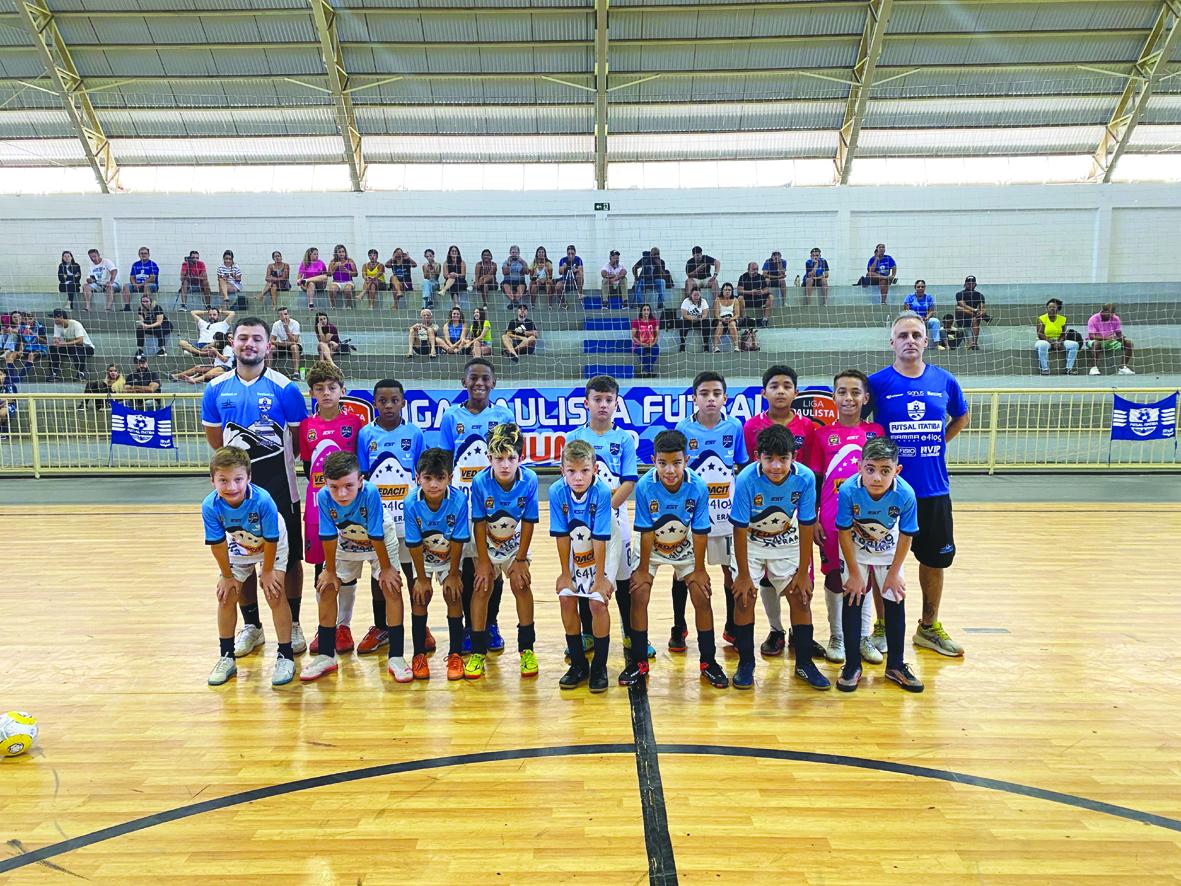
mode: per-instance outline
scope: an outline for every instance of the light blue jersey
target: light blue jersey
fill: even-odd
[[[595,565],[592,541],[610,542],[612,531],[611,491],[605,482],[597,478],[581,498],[574,496],[563,477],[549,487],[550,517],[550,534],[554,537],[569,537],[572,563],[568,564],[577,590],[587,592],[595,581]],[[607,566],[610,579],[611,557],[608,553]]]
[[[741,421],[731,417],[725,417],[713,428],[705,428],[694,416],[677,423],[676,429],[685,435],[688,441],[689,466],[707,485],[709,493],[710,536],[732,536],[733,527],[729,520],[732,505],[736,466],[744,464],[749,460]]]
[[[450,486],[438,509],[432,511],[420,489],[416,489],[405,502],[405,519],[406,543],[409,548],[422,547],[425,566],[430,573],[442,572],[449,567],[452,542],[467,543],[470,539],[469,513],[467,493],[455,486]]]
[[[444,412],[440,425],[440,447],[454,453],[454,484],[464,489],[468,488],[475,475],[490,464],[487,447],[487,436],[489,431],[498,425],[516,421],[513,414],[508,408],[490,403],[478,414],[473,414],[463,402],[451,406]]]
[[[322,542],[337,541],[337,560],[377,560],[377,555],[373,545],[385,542],[385,512],[377,486],[370,481],[364,481],[361,489],[349,505],[343,507],[333,499],[327,487],[318,491],[316,500],[319,517],[319,537]]]
[[[539,519],[538,480],[535,471],[521,466],[510,488],[506,490],[496,479],[491,468],[483,469],[473,480],[471,490],[471,518],[473,523],[483,522],[485,526],[489,558],[494,563],[504,563],[515,557],[521,546],[521,523],[537,523]]]
[[[586,425],[575,430],[566,436],[566,441],[581,440],[590,444],[596,453],[596,476],[604,482],[613,494],[624,482],[635,482],[638,478],[638,465],[636,439],[632,433],[613,425],[607,432],[599,434]],[[617,571],[614,577],[621,580],[629,577],[638,558],[633,556],[631,541],[631,523],[628,511],[628,504],[626,500],[613,510],[613,517],[620,553]]]
[[[671,492],[660,480],[654,467],[637,483],[635,530],[641,533],[650,532],[654,534],[652,557],[654,561],[672,564],[692,563],[694,559],[693,535],[709,535],[711,526],[710,517],[710,493],[705,481],[690,470],[686,470],[680,488]]]
[[[851,530],[858,564],[867,565],[888,565],[892,563],[900,535],[914,536],[918,531],[917,504],[914,489],[900,477],[895,477],[891,487],[876,501],[863,486],[861,476],[857,475],[841,484],[838,493],[836,528],[840,530]]]
[[[733,526],[748,529],[748,548],[764,556],[781,555],[799,558],[799,525],[814,524],[817,518],[816,482],[814,473],[801,463],[793,461],[788,476],[778,486],[764,476],[758,463],[752,463],[740,473],[736,482],[735,496],[730,518]]]
[[[226,503],[215,490],[205,497],[201,508],[207,546],[227,542],[231,564],[248,564],[261,563],[263,559],[263,546],[266,541],[280,543],[285,535],[285,527],[272,496],[260,487],[250,484],[242,504],[235,508]]]
[[[396,428],[387,431],[375,423],[364,426],[358,434],[357,455],[361,470],[377,487],[389,522],[394,526],[399,537],[405,537],[404,501],[417,488],[415,479],[417,462],[425,447],[422,430],[415,425],[403,420]]]

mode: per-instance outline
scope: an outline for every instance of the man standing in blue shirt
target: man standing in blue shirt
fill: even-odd
[[[885,252],[885,243],[880,243],[876,245],[874,253],[868,261],[865,278],[869,285],[878,284],[880,288],[881,304],[886,304],[890,284],[896,280],[898,270],[895,260]]]
[[[920,564],[919,576],[923,599],[922,617],[913,639],[914,644],[950,656],[962,656],[963,650],[944,630],[938,618],[943,588],[943,573],[955,557],[952,511],[945,445],[969,425],[968,403],[958,382],[948,370],[926,364],[923,355],[928,343],[925,321],[917,314],[908,310],[898,316],[891,329],[891,346],[895,355],[894,363],[869,377],[875,419],[898,445],[903,474],[916,494],[919,532],[915,535],[912,549]]]

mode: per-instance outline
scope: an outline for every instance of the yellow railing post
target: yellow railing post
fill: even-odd
[[[999,423],[999,392],[994,391],[991,395],[988,452],[987,459],[988,475],[995,474],[996,463],[995,459],[998,427]]]
[[[33,472],[35,478],[39,479],[41,475],[41,466],[37,403],[36,398],[30,398],[28,413]]]

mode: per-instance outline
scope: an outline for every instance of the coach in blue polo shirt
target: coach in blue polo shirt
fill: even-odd
[[[948,656],[962,656],[963,648],[949,637],[939,620],[944,570],[951,565],[955,555],[950,487],[945,454],[946,444],[969,425],[968,403],[956,378],[944,368],[926,364],[923,357],[928,341],[926,323],[916,312],[905,311],[892,323],[891,342],[895,362],[870,376],[871,402],[875,417],[898,446],[903,475],[916,493],[919,531],[913,538],[912,550],[920,564],[919,574],[923,600],[922,614],[913,643]]]
[[[129,292],[141,295],[154,293],[158,292],[159,272],[159,267],[150,257],[150,253],[148,247],[140,247],[138,251],[138,260],[133,263],[128,280],[128,286]]]
[[[879,243],[868,262],[865,277],[869,285],[876,283],[880,286],[881,304],[886,304],[890,284],[897,278],[898,268],[895,260],[885,252],[886,247],[884,243]]]

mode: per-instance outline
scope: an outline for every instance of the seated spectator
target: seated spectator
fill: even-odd
[[[822,257],[820,248],[814,247],[810,252],[810,257],[805,261],[804,288],[804,303],[809,305],[813,288],[818,290],[821,304],[827,306],[829,266],[827,260]]]
[[[982,322],[988,322],[992,320],[986,309],[984,296],[976,288],[976,278],[972,274],[965,278],[964,289],[956,293],[955,317],[957,325],[962,329],[970,329],[971,335],[969,350],[979,350],[980,326]]]
[[[1066,374],[1073,375],[1078,374],[1075,365],[1081,344],[1067,335],[1067,318],[1061,312],[1063,305],[1062,301],[1052,297],[1046,304],[1046,312],[1038,318],[1035,327],[1037,337],[1035,347],[1042,375],[1050,375],[1049,355],[1052,350],[1065,352]]]
[[[47,333],[44,325],[30,312],[20,312],[21,320],[18,331],[23,347],[23,358],[26,369],[32,369],[49,350]]]
[[[266,268],[264,280],[264,287],[259,296],[263,306],[266,307],[266,300],[269,294],[272,308],[278,306],[278,293],[287,292],[291,289],[290,276],[290,267],[288,263],[284,262],[280,251],[272,251],[272,261]]]
[[[471,356],[490,356],[492,352],[493,334],[491,323],[486,317],[484,308],[477,307],[473,310],[471,323],[466,336],[468,343],[468,351]]]
[[[474,270],[474,282],[473,289],[481,298],[481,305],[487,309],[488,297],[489,293],[493,293],[498,290],[497,275],[497,266],[489,249],[482,249],[481,256]]]
[[[9,439],[10,435],[10,421],[17,411],[17,403],[15,399],[4,397],[0,397],[0,441]],[[15,391],[5,391],[5,393],[15,393]]]
[[[723,335],[729,335],[731,347],[734,352],[740,352],[740,339],[738,331],[742,317],[742,301],[736,298],[733,284],[727,282],[722,285],[720,293],[714,304],[712,314],[714,323],[713,344],[713,351],[718,354],[721,349],[720,345]]]
[[[518,363],[520,354],[531,354],[535,352],[539,332],[534,322],[528,315],[528,308],[523,305],[518,305],[515,318],[511,320],[502,338],[502,345],[505,353],[513,363]]]
[[[620,251],[611,249],[609,256],[609,260],[600,270],[602,301],[606,308],[609,296],[620,296],[622,300],[622,307],[627,308],[627,269],[620,264]]]
[[[290,356],[293,366],[292,377],[298,379],[302,377],[300,364],[303,351],[301,340],[301,327],[298,321],[291,318],[288,307],[280,307],[277,312],[278,319],[271,325],[270,336],[271,348],[267,356],[269,366],[275,357],[284,354]]]
[[[146,294],[141,296],[136,321],[136,332],[137,352],[144,352],[146,337],[153,337],[157,344],[157,356],[164,356],[166,352],[167,340],[172,330],[172,325],[159,304],[154,301],[151,295]]]
[[[212,342],[216,333],[221,333],[229,338],[230,324],[236,315],[234,311],[228,311],[223,315],[220,309],[211,307],[204,311],[190,311],[190,315],[194,321],[197,329],[196,346],[183,339],[178,343],[181,350],[195,356],[201,353],[201,349]]]
[[[763,262],[761,270],[767,280],[769,289],[778,289],[780,297],[781,304],[786,304],[786,285],[787,263],[783,258],[780,251],[773,251],[770,257]]]
[[[78,403],[76,409],[81,410],[92,408],[96,410],[107,408],[108,404],[107,400],[113,394],[123,392],[126,382],[118,365],[113,363],[107,366],[106,371],[102,377],[95,381],[87,382],[84,387],[83,393],[89,395],[103,395],[102,399],[92,396],[87,398]]]
[[[437,338],[438,328],[433,319],[433,312],[427,308],[420,310],[420,317],[418,322],[412,324],[409,329],[407,359],[411,359],[417,354],[428,354],[431,359],[437,358]]]
[[[180,285],[178,291],[182,308],[187,308],[187,296],[198,293],[202,298],[206,309],[211,308],[211,295],[206,267],[197,250],[192,250],[182,264],[180,271]]]
[[[198,363],[187,369],[171,375],[172,380],[195,384],[206,382],[234,369],[234,356],[232,347],[228,342],[227,334],[219,331],[214,336],[212,341],[198,350],[192,352],[198,359]]]
[[[308,310],[315,310],[314,297],[316,293],[324,291],[327,285],[328,279],[327,267],[324,262],[320,260],[318,248],[311,247],[306,250],[302,262],[298,267],[296,285],[306,293]]]
[[[376,310],[379,299],[379,293],[385,291],[386,283],[384,274],[386,266],[380,261],[378,251],[371,248],[368,252],[368,261],[361,267],[361,275],[363,283],[363,297],[368,299],[371,310]]]
[[[343,350],[343,344],[340,338],[338,328],[330,322],[327,313],[319,312],[315,314],[313,330],[316,336],[318,357],[322,361],[336,366],[333,356]]]
[[[223,262],[216,269],[219,293],[223,307],[228,309],[232,303],[236,304],[237,298],[242,288],[242,273],[240,267],[234,262],[234,253],[230,250],[226,250],[223,254]]]
[[[565,256],[561,258],[559,262],[557,286],[561,299],[560,304],[563,310],[567,308],[566,294],[575,290],[579,299],[583,298],[584,284],[584,264],[582,259],[578,256],[574,245],[568,245]]]
[[[57,272],[59,284],[58,285],[58,292],[67,295],[67,306],[71,311],[74,307],[74,296],[81,291],[82,281],[81,268],[70,251],[63,251]]]
[[[138,260],[132,265],[127,286],[128,299],[131,294],[144,295],[150,295],[158,292],[159,274],[159,267],[150,257],[150,250],[146,247],[140,247],[138,251]]]
[[[522,303],[528,291],[530,272],[528,264],[520,256],[519,246],[511,245],[508,259],[501,266],[502,280],[502,290],[508,300],[508,309],[513,310]]]
[[[51,370],[51,380],[56,381],[61,379],[60,369],[63,358],[68,360],[73,364],[79,380],[86,380],[88,362],[95,352],[93,343],[85,329],[79,321],[70,319],[67,312],[62,309],[54,309],[53,314],[54,324],[52,337],[49,343],[49,351]]]
[[[448,248],[448,253],[444,263],[442,292],[450,294],[453,306],[458,304],[459,294],[468,291],[466,264],[457,245],[453,245]]]
[[[1100,375],[1101,353],[1106,352],[1119,352],[1121,356],[1121,364],[1117,372],[1122,375],[1131,375],[1135,374],[1130,365],[1133,353],[1133,342],[1123,335],[1122,326],[1119,316],[1114,312],[1114,305],[1109,303],[1103,305],[1100,310],[1089,319],[1087,327],[1087,336],[1092,357],[1092,365],[1089,371],[1089,375]]]
[[[443,325],[436,337],[436,343],[438,348],[447,353],[456,354],[466,353],[470,345],[467,339],[468,328],[462,309],[455,305],[449,310],[447,323]]]
[[[950,313],[944,314],[941,320],[941,328],[942,336],[947,347],[953,350],[958,348],[963,342],[965,338],[965,332],[957,325],[955,315]]]
[[[680,306],[680,315],[677,325],[680,337],[679,352],[684,352],[686,348],[686,339],[689,334],[694,331],[698,332],[701,338],[703,352],[709,352],[709,331],[710,327],[709,316],[710,307],[709,302],[703,299],[700,288],[694,288],[690,295],[683,300]]]
[[[356,263],[348,256],[346,247],[338,243],[334,248],[333,256],[327,267],[327,273],[329,277],[328,294],[330,306],[336,307],[336,296],[341,294],[343,306],[347,309],[353,309],[355,287],[354,280],[358,274]]]
[[[644,251],[639,260],[632,266],[632,274],[635,281],[634,295],[637,302],[643,302],[645,297],[645,291],[650,289],[656,292],[656,311],[663,311],[665,295],[665,280],[666,266],[661,258],[659,248],[654,246],[650,250]]]
[[[747,271],[740,276],[738,284],[738,296],[742,301],[749,325],[761,327],[768,326],[775,298],[771,295],[767,278],[759,272],[757,262],[748,262]]]
[[[537,302],[538,296],[544,294],[551,305],[554,289],[554,272],[552,262],[548,259],[547,252],[544,246],[539,246],[535,252],[535,257],[529,269],[530,277],[530,301],[534,306]]]
[[[904,299],[904,309],[914,312],[924,319],[927,325],[930,341],[936,345],[938,350],[947,350],[946,345],[942,342],[941,329],[941,323],[935,312],[935,301],[934,296],[926,292],[926,284],[924,280],[920,279],[915,281],[915,290]]]
[[[392,308],[396,310],[403,294],[413,291],[412,269],[419,265],[400,248],[395,248],[390,258],[384,265],[392,271],[389,285],[392,298]],[[439,266],[434,261],[434,251],[428,249],[425,254],[426,264],[424,268],[424,304],[438,287]],[[427,274],[428,268],[433,268],[433,277]],[[432,288],[428,292],[428,281]]]
[[[686,278],[684,290],[685,298],[695,290],[708,288],[716,298],[718,291],[718,276],[720,272],[720,262],[712,256],[704,254],[701,246],[693,246],[691,252],[691,257],[686,261],[685,268]]]
[[[428,309],[433,308],[435,294],[440,290],[440,277],[442,273],[442,266],[435,261],[435,251],[427,248],[424,253],[424,264],[422,268],[423,280],[423,306]]]
[[[3,384],[5,391],[14,392],[16,383],[20,378],[20,374],[23,367],[24,345],[20,332],[23,316],[20,311],[11,311],[0,330],[0,355],[3,359],[5,372]]]
[[[160,392],[161,385],[159,375],[149,369],[148,358],[145,354],[138,354],[135,358],[134,370],[126,378],[126,382],[123,389],[123,393],[134,393],[147,394]]]
[[[91,311],[92,297],[99,292],[104,292],[106,297],[106,311],[115,310],[114,293],[122,291],[117,279],[119,269],[108,259],[104,259],[98,249],[93,248],[88,251],[90,266],[86,280],[83,286],[83,311]],[[130,312],[129,301],[129,294],[125,298],[125,310]]]
[[[885,252],[886,247],[884,243],[880,243],[875,246],[875,251],[867,263],[866,275],[863,279],[866,285],[879,285],[881,304],[886,305],[889,287],[896,280],[898,268],[894,259]]]
[[[638,316],[631,323],[631,332],[632,350],[638,356],[640,364],[640,377],[649,378],[655,376],[655,366],[660,352],[658,344],[659,322],[653,314],[651,304],[640,304]]]

